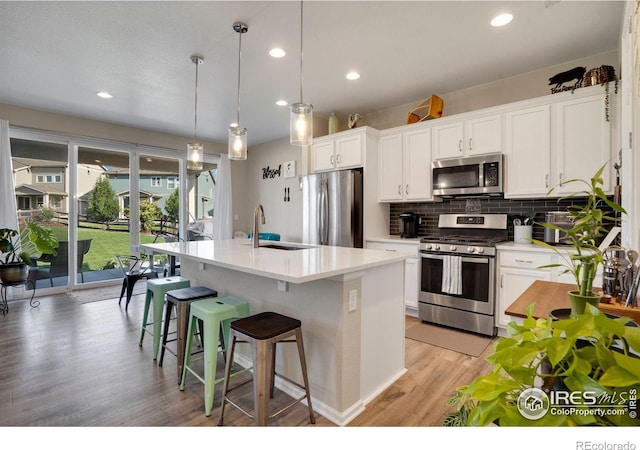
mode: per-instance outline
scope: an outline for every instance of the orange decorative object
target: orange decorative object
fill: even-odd
[[[443,111],[443,99],[434,94],[431,97],[423,102],[411,111],[408,113],[407,124],[417,123],[426,120],[442,117]]]

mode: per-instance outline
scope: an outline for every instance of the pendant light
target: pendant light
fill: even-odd
[[[204,59],[201,57],[193,54],[190,59],[196,65],[195,90],[194,126],[194,140],[187,145],[187,166],[188,170],[202,170],[203,166],[203,146],[197,139],[197,98],[198,76],[198,66],[203,63]]]
[[[298,146],[306,146],[311,145],[313,137],[313,105],[303,103],[303,2],[301,0],[300,5],[300,102],[291,105],[290,120],[290,144]]]
[[[229,128],[228,153],[228,158],[232,160],[247,160],[247,129],[240,126],[240,77],[241,61],[242,35],[248,31],[248,27],[245,23],[237,22],[233,24],[233,28],[239,35],[238,68],[237,104],[237,119],[234,125]]]

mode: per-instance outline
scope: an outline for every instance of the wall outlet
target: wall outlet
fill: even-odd
[[[278,280],[277,285],[277,287],[278,291],[283,292],[287,292],[288,290],[288,284],[286,281]]]
[[[357,308],[357,295],[358,291],[355,289],[349,291],[348,311],[351,312],[356,310]]]

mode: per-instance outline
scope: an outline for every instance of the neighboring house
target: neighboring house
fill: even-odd
[[[68,165],[64,162],[31,158],[13,157],[12,160],[17,207],[19,211],[29,212],[41,209],[45,207],[51,208],[58,212],[69,213]],[[78,192],[81,196],[91,190],[104,171],[102,167],[95,165],[83,165],[78,172]]]
[[[62,162],[25,158],[12,158],[17,207],[19,211],[29,211],[48,207],[61,212],[68,212],[68,195],[66,191],[67,173],[68,165]]]

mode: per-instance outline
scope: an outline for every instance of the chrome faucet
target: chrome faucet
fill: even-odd
[[[253,247],[258,249],[259,245],[259,225],[258,218],[261,214],[261,223],[265,225],[265,218],[263,206],[260,204],[258,204],[255,209],[254,214],[254,219],[253,242]]]

